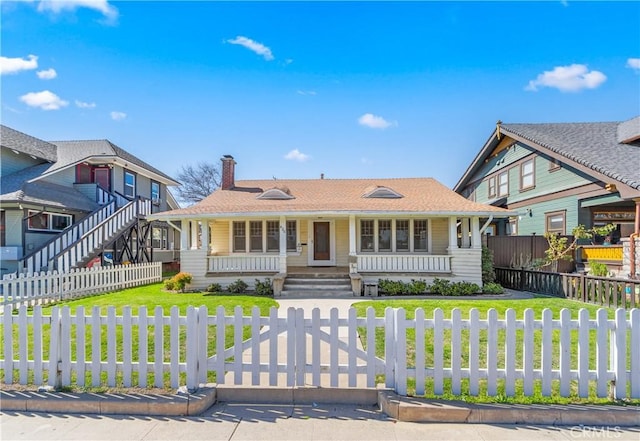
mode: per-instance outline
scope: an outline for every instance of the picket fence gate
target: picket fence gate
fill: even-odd
[[[206,307],[188,307],[185,316],[174,305],[166,316],[161,306],[150,311],[141,306],[135,315],[128,306],[117,316],[115,307],[108,307],[105,315],[95,306],[88,315],[80,306],[72,316],[68,306],[51,308],[51,315],[43,315],[41,306],[34,307],[31,315],[23,305],[15,315],[8,304],[0,318],[3,341],[0,363],[5,383],[68,386],[178,387],[185,384],[191,389],[207,381],[227,382],[250,385],[278,385],[284,376],[287,386],[308,385],[338,387],[341,379],[350,387],[375,387],[377,375],[383,374],[386,386],[405,396],[409,382],[415,380],[416,395],[425,394],[425,381],[430,380],[430,392],[438,396],[448,391],[459,395],[464,387],[470,395],[496,395],[501,389],[507,397],[515,394],[517,381],[521,381],[522,394],[532,396],[537,383],[543,396],[570,396],[572,387],[576,386],[579,397],[589,397],[589,387],[595,387],[597,397],[640,398],[640,310],[616,309],[614,319],[608,319],[608,309],[599,309],[594,318],[583,308],[574,320],[569,310],[561,310],[558,319],[552,317],[552,311],[544,310],[540,319],[534,319],[534,310],[526,309],[521,320],[510,308],[500,320],[496,310],[490,309],[482,320],[474,308],[464,320],[456,308],[447,319],[439,308],[427,319],[422,309],[416,309],[414,319],[407,319],[405,310],[387,308],[383,317],[376,317],[373,308],[367,309],[365,317],[356,317],[356,309],[350,309],[347,317],[339,317],[335,307],[326,318],[316,309],[306,318],[303,309],[289,308],[283,318],[274,307],[267,316],[261,316],[257,307],[246,317],[238,306],[231,316],[221,306],[210,316]],[[376,353],[376,330],[384,332],[384,356]],[[424,342],[426,332],[433,334],[433,350],[427,351]],[[359,337],[365,341],[365,349],[358,349]],[[281,335],[287,338],[283,344],[277,338]],[[414,335],[410,340],[407,335],[410,329]]]
[[[0,282],[0,297],[3,305],[9,305],[13,308],[23,305],[32,306],[119,290],[152,283],[160,282],[162,278],[162,262],[157,262],[86,268],[78,268],[59,273],[55,271],[14,275],[13,274],[5,275]]]

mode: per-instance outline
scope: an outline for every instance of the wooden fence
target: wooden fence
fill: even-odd
[[[161,306],[150,312],[143,306],[134,313],[130,307],[124,307],[118,316],[114,307],[92,309],[89,315],[79,306],[72,315],[69,307],[52,307],[50,315],[44,315],[41,306],[36,306],[31,314],[23,305],[15,315],[7,305],[0,321],[3,342],[0,366],[5,384],[49,384],[53,386],[137,386],[176,387],[185,383],[190,388],[206,381],[253,385],[277,385],[284,379],[287,386],[306,385],[320,386],[328,377],[330,387],[338,387],[341,379],[352,388],[361,383],[374,388],[378,375],[383,375],[386,386],[406,395],[409,383],[415,383],[415,393],[487,395],[515,395],[518,387],[525,396],[532,396],[537,388],[544,395],[608,397],[611,392],[617,398],[640,398],[640,310],[600,309],[592,318],[584,308],[573,318],[569,310],[562,310],[557,318],[547,309],[537,318],[529,308],[519,320],[514,310],[508,309],[502,319],[493,308],[481,319],[479,311],[473,308],[465,319],[456,308],[447,318],[439,308],[428,319],[423,309],[416,309],[414,318],[407,318],[405,310],[386,308],[383,317],[376,317],[372,307],[360,318],[352,308],[344,318],[333,308],[328,317],[321,317],[319,309],[314,309],[310,317],[305,317],[303,309],[290,308],[280,317],[276,308],[271,309],[268,316],[261,316],[257,306],[248,317],[239,306],[231,316],[220,306],[212,316],[206,307],[188,307],[185,316],[174,306],[166,316]]]
[[[534,260],[545,258],[545,252],[548,248],[548,243],[544,236],[531,235],[529,236],[485,236],[487,241],[486,246],[492,250],[494,258],[494,266],[499,267],[530,267]],[[575,262],[562,260],[558,262],[558,272],[573,272],[575,269]],[[566,236],[571,244],[573,240],[573,236]]]
[[[6,275],[0,281],[0,296],[3,305],[8,305],[13,308],[22,305],[31,306],[123,289],[162,281],[162,262],[157,262],[136,264],[73,269],[69,271],[60,273],[56,271],[16,275],[12,274]]]
[[[526,270],[524,269],[501,268],[495,267],[496,281],[506,288],[550,295],[567,298],[609,307],[631,309],[640,306],[640,280],[634,279],[624,279],[597,277],[574,273],[570,274]]]

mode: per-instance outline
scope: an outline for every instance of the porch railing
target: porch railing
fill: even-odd
[[[208,256],[208,272],[279,272],[279,255],[256,255],[254,256]]]
[[[447,255],[357,255],[357,262],[358,272],[419,272],[442,273],[451,273],[451,256]]]

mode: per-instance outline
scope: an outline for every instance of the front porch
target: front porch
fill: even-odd
[[[481,284],[481,246],[479,217],[439,216],[366,216],[347,215],[328,217],[281,216],[277,218],[255,218],[181,219],[181,227],[181,269],[193,275],[193,287],[204,288],[214,282],[224,286],[240,278],[252,288],[256,279],[271,278],[274,282],[274,292],[281,289],[288,274],[302,275],[344,274],[350,276],[353,292],[359,294],[362,284],[376,282],[380,278],[408,281],[415,278],[423,279],[430,283],[435,277]]]

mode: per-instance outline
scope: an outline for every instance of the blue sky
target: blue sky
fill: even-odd
[[[1,118],[3,124],[45,140],[108,139],[174,177],[181,166],[204,161],[217,163],[224,153],[237,158],[236,179],[272,178],[335,178],[432,176],[452,188],[491,133],[497,120],[512,123],[603,121],[627,120],[640,114],[640,2],[321,2],[109,2],[101,0],[1,2]]]

